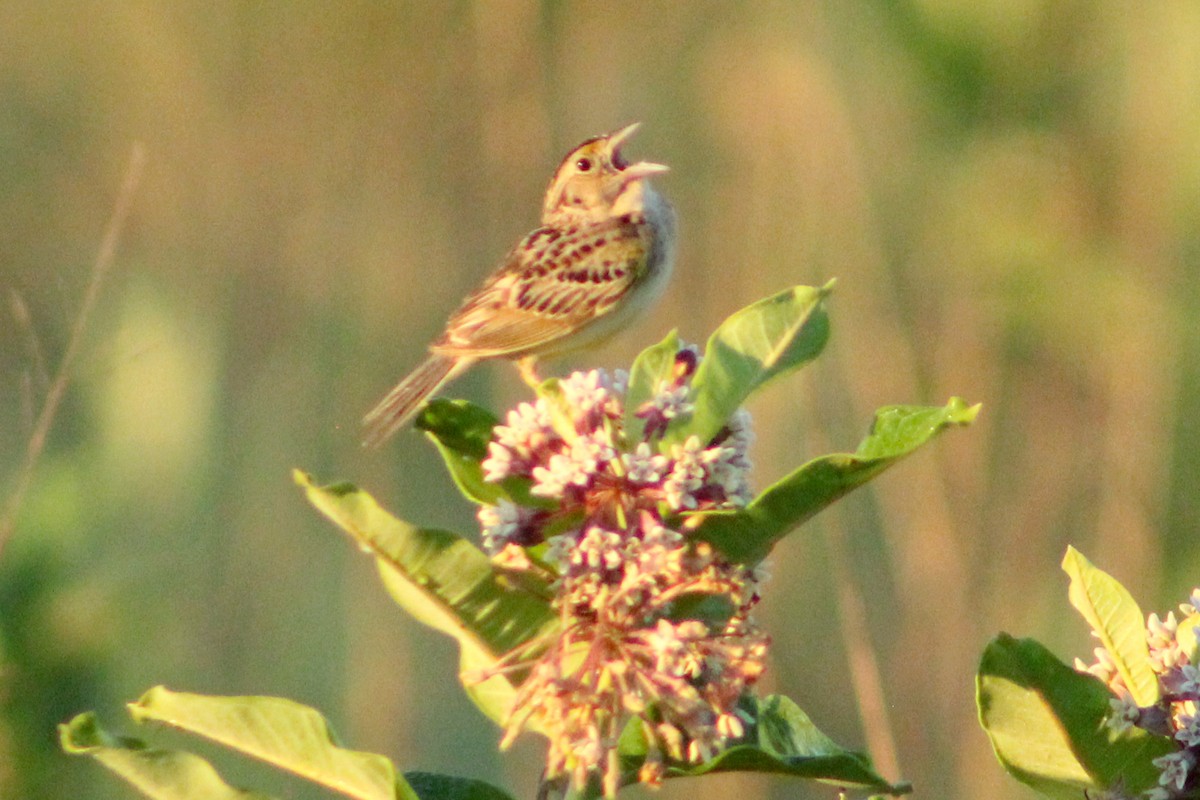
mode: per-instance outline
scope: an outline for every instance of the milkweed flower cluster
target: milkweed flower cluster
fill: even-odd
[[[1160,685],[1160,699],[1154,706],[1138,707],[1111,654],[1104,646],[1094,649],[1095,662],[1089,665],[1076,658],[1075,667],[1103,680],[1115,696],[1110,702],[1111,711],[1105,723],[1117,732],[1136,726],[1174,739],[1179,749],[1153,761],[1160,772],[1158,784],[1143,795],[1151,800],[1165,800],[1194,795],[1200,784],[1197,767],[1200,762],[1200,665],[1192,663],[1197,640],[1200,636],[1200,587],[1193,590],[1188,602],[1180,605],[1181,621],[1170,611],[1164,619],[1152,612],[1147,619],[1147,641],[1151,665]]]
[[[740,410],[710,442],[693,438],[667,445],[663,439],[672,420],[691,413],[690,381],[699,357],[686,347],[677,353],[672,374],[626,424],[625,375],[596,370],[573,374],[533,403],[521,403],[494,432],[483,467],[486,481],[526,478],[531,496],[545,500],[544,507],[524,507],[505,500],[479,509],[485,549],[505,567],[544,566],[554,575],[554,606],[562,621],[553,641],[531,660],[515,659],[504,668],[527,670],[506,721],[505,746],[526,728],[540,731],[549,738],[547,777],[566,776],[579,788],[599,775],[606,795],[613,796],[623,779],[616,743],[630,721],[636,719],[649,748],[637,779],[654,786],[661,782],[668,762],[701,762],[744,734],[747,719],[737,702],[763,672],[768,639],[751,617],[763,576],[752,568],[726,562],[708,545],[687,536],[689,513],[742,507],[750,500],[747,451],[752,439],[748,415]]]

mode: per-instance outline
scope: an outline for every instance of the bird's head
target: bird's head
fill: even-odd
[[[543,224],[567,221],[599,221],[615,214],[640,210],[646,178],[669,170],[665,165],[649,162],[627,163],[620,149],[641,124],[634,123],[614,132],[589,139],[577,146],[563,159],[548,188],[543,213]]]

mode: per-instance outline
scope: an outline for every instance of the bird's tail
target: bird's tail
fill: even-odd
[[[407,423],[415,415],[428,395],[469,366],[470,360],[433,354],[395,386],[381,402],[364,417],[363,424],[365,428],[364,445],[371,447],[378,446]]]

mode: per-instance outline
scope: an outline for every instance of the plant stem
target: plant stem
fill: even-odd
[[[68,386],[71,370],[82,343],[87,324],[98,298],[101,286],[113,262],[117,246],[128,216],[145,161],[144,148],[140,142],[134,142],[125,174],[95,260],[91,270],[91,277],[56,374],[48,389],[46,396],[27,443],[23,460],[17,471],[15,485],[0,519],[0,556],[15,529],[17,518],[40,456],[44,449],[49,431]]]

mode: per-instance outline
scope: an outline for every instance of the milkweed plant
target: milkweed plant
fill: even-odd
[[[753,423],[743,404],[759,387],[816,359],[828,339],[827,298],[832,286],[791,288],[739,311],[719,326],[702,351],[672,335],[641,353],[628,371],[587,370],[543,382],[534,397],[501,416],[466,401],[435,399],[415,422],[441,454],[452,481],[477,510],[479,531],[464,535],[414,526],[387,512],[367,493],[350,484],[319,485],[304,472],[294,475],[312,505],[375,558],[383,585],[405,612],[458,641],[459,679],[471,699],[498,727],[501,748],[523,735],[541,737],[547,746],[544,770],[536,789],[538,797],[612,798],[625,786],[721,771],[770,772],[871,794],[904,794],[910,786],[876,774],[868,755],[841,747],[825,736],[791,698],[754,691],[769,661],[771,638],[753,613],[769,582],[764,560],[781,540],[822,509],[952,426],[970,424],[978,409],[954,398],[943,407],[892,406],[881,409],[857,450],[814,458],[756,494],[752,487]],[[508,798],[506,791],[474,779],[399,770],[385,756],[344,749],[317,711],[278,697],[206,697],[155,687],[128,708],[135,722],[165,725],[210,740],[355,798]],[[245,797],[198,755],[111,734],[86,712],[59,728],[64,750],[91,756],[152,798]],[[1123,705],[1120,719],[1144,723]]]
[[[977,701],[981,722],[1003,767],[1014,777],[1047,797],[1098,800],[1184,800],[1200,796],[1200,663],[1197,641],[1200,633],[1200,588],[1194,589],[1175,613],[1144,615],[1129,591],[1115,579],[1092,564],[1078,551],[1070,547],[1061,565],[1069,577],[1068,599],[1087,621],[1098,643],[1089,662],[1076,658],[1070,667],[1035,640],[999,635],[985,649],[977,677]]]

